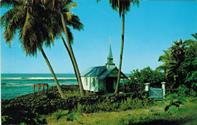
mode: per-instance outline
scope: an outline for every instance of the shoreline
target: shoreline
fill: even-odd
[[[4,101],[8,101],[13,100],[19,98],[27,97],[30,96],[39,95],[43,95],[46,93],[38,92],[36,90],[35,94],[32,87],[32,92],[27,94],[17,96],[12,98],[6,99],[1,98],[2,103]],[[68,84],[70,85],[61,85],[62,89],[62,90],[66,92],[67,91],[73,91],[78,89],[78,85],[76,85],[78,84],[74,85]],[[56,93],[57,89],[55,85],[54,86],[50,86],[48,90],[48,92],[52,92]]]

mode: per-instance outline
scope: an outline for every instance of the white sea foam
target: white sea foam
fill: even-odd
[[[53,77],[3,77],[5,78],[1,78],[1,80],[53,80]],[[58,77],[58,80],[76,80],[76,78],[74,77]]]
[[[29,77],[25,79],[34,80],[53,80],[53,77]],[[58,80],[76,80],[76,78],[74,77],[59,77]]]
[[[6,83],[2,85],[6,87],[11,87],[24,86],[32,86],[34,84],[25,84],[13,83]]]
[[[23,80],[23,77],[1,77],[1,80]]]
[[[14,84],[16,85],[11,85],[14,86],[33,86],[33,84]]]
[[[18,83],[14,83],[11,82],[7,83],[1,83],[1,86],[4,87],[12,87],[25,86],[33,86],[35,84],[39,84],[37,83],[24,83],[22,84]],[[74,85],[72,83],[62,82],[64,83],[60,83],[63,85]],[[55,84],[53,83],[47,83],[49,86],[53,86]]]

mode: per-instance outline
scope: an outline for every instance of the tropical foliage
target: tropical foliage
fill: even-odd
[[[164,55],[160,56],[159,62],[160,60],[163,64],[159,67],[157,68],[164,72],[166,76],[166,80],[170,88],[177,88],[181,85],[185,85],[186,87],[194,89],[196,91],[197,91],[196,87],[197,79],[197,55],[197,43],[196,34],[194,34],[194,39],[184,40],[186,41],[181,40],[174,42],[172,46],[168,50],[164,51]]]
[[[154,70],[149,67],[145,67],[147,68],[144,68],[140,70],[138,69],[131,71],[131,73],[129,77],[129,81],[125,86],[126,92],[131,92],[139,97],[142,97],[146,95],[144,94],[146,94],[144,90],[145,88],[145,83],[150,83],[150,86],[153,87],[161,87],[161,82],[165,81],[164,80],[164,74],[161,72],[157,70]]]
[[[164,54],[159,57],[159,61],[163,62],[162,63],[161,65],[154,70],[153,70],[149,67],[140,70],[138,69],[132,71],[130,75],[130,80],[126,86],[130,89],[128,90],[136,93],[140,96],[144,94],[144,83],[150,83],[151,88],[152,87],[161,87],[161,82],[165,81],[167,84],[167,91],[174,91],[178,92],[179,95],[196,95],[197,89],[197,40],[196,38],[197,34],[193,34],[194,39],[184,40],[186,41],[181,40],[175,41],[172,46],[168,49],[164,50]]]
[[[132,71],[130,76],[131,84],[134,83],[142,84],[147,83],[151,83],[151,86],[159,87],[161,86],[160,84],[163,80],[164,82],[164,77],[163,73],[159,72],[158,70],[154,70],[149,67],[147,67],[141,70],[134,70]]]

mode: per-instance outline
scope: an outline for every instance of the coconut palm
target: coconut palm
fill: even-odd
[[[184,40],[186,41],[179,40],[174,42],[172,46],[168,50],[164,51],[164,53],[161,57],[160,55],[159,61],[163,62],[163,64],[157,68],[164,70],[165,73],[166,71],[166,78],[171,88],[176,88],[180,86],[178,85],[184,84],[190,88],[191,88],[193,82],[194,83],[195,83],[195,79],[197,67],[197,44],[197,39],[196,34],[192,34],[192,35],[194,38],[195,39]]]
[[[1,5],[9,4],[13,5],[11,9],[6,12],[1,18],[1,23],[4,28],[4,37],[7,43],[10,44],[14,36],[16,31],[18,31],[20,36],[20,40],[24,50],[27,55],[31,55],[33,56],[37,54],[37,51],[40,51],[47,64],[56,84],[58,91],[59,92],[61,97],[64,98],[61,88],[53,69],[44,51],[43,46],[44,45],[49,46],[53,43],[50,32],[48,32],[48,29],[46,17],[45,13],[43,13],[44,9],[39,5],[41,4],[32,4],[32,3],[25,0],[15,1],[12,2],[11,0],[7,3],[6,4],[7,0],[1,0]],[[39,23],[41,22],[46,22],[44,23]]]
[[[68,23],[70,22],[65,19],[69,19],[69,13],[65,15],[62,11],[60,14],[61,16],[62,24],[64,31],[64,32],[66,36],[67,42],[67,48],[66,45],[65,41],[64,44],[67,49],[71,59],[74,69],[76,75],[80,90],[80,93],[83,97],[84,93],[84,92],[81,78],[80,73],[76,59],[72,48],[70,39],[69,38],[69,32],[67,26],[66,28],[66,24],[70,24]],[[71,16],[71,13],[70,16],[72,17],[74,16]]]
[[[197,33],[195,33],[191,35],[195,38],[195,41],[197,41]]]
[[[186,40],[184,43],[185,45],[186,51],[185,52],[186,56],[193,57],[193,58],[196,57],[197,53],[196,49],[197,51],[197,33],[193,34],[192,33],[193,39]]]
[[[44,19],[45,22],[39,22],[46,24],[46,27],[44,28],[47,28],[50,35],[50,39],[55,40],[53,39],[57,36],[61,36],[63,38],[61,35],[61,32],[64,32],[62,24],[63,26],[62,20],[63,20],[61,15],[62,12],[62,14],[67,22],[65,22],[66,26],[65,28],[67,32],[67,38],[69,42],[70,46],[66,44],[65,40],[63,40],[63,42],[68,52],[74,67],[74,70],[76,74],[79,74],[77,78],[80,88],[80,93],[81,91],[82,95],[84,94],[82,86],[82,82],[81,82],[79,70],[77,65],[75,57],[72,50],[71,44],[73,40],[73,37],[71,32],[69,26],[73,27],[75,29],[79,30],[83,28],[83,26],[78,17],[70,12],[69,13],[70,9],[76,5],[76,3],[74,3],[70,0],[68,0],[65,2],[61,0],[56,1],[54,0],[53,1],[47,0],[32,0],[31,4],[36,4],[42,6],[42,14],[43,12],[45,17],[47,21],[47,23]],[[61,14],[60,12],[60,10],[62,10]],[[42,18],[43,17],[39,16],[40,17]],[[78,68],[75,68],[76,67]]]
[[[160,61],[164,63],[156,69],[164,71],[165,78],[167,81],[168,69],[170,64],[172,60],[171,57],[172,59],[171,52],[170,50],[164,50],[164,54],[160,56],[158,61]]]
[[[62,28],[62,30],[64,33],[66,37],[66,42],[62,36],[62,39],[63,43],[66,48],[68,52],[76,75],[80,90],[80,94],[83,95],[84,95],[84,93],[81,78],[80,73],[76,59],[71,45],[73,41],[73,39],[72,34],[70,30],[70,26],[74,28],[75,29],[79,30],[83,28],[83,26],[81,22],[80,21],[79,17],[72,13],[71,14],[71,9],[76,6],[76,3],[71,0],[59,0],[55,1],[45,0],[46,1],[42,2],[48,12],[49,12],[55,16],[56,16],[56,18],[52,18],[56,21],[54,22],[58,22],[59,26],[58,27]]]
[[[176,61],[180,62],[183,61],[185,53],[185,49],[184,51],[185,46],[184,42],[181,40],[174,42],[174,44],[171,48],[172,52],[172,55]]]
[[[164,51],[164,55],[160,56],[159,61],[163,62],[163,64],[158,68],[163,69],[165,74],[166,80],[171,81],[173,81],[173,84],[172,82],[171,87],[176,88],[179,84],[180,83],[184,81],[185,75],[184,63],[185,59],[185,42],[181,41],[183,40],[178,40],[173,43],[172,47],[171,47],[166,51]]]
[[[122,28],[121,41],[120,56],[119,65],[119,69],[118,74],[116,87],[115,92],[117,95],[119,86],[120,81],[121,73],[123,58],[124,41],[125,27],[125,16],[126,12],[128,12],[130,8],[131,4],[139,4],[139,1],[141,0],[109,0],[110,6],[111,4],[112,9],[119,12],[119,15],[122,19]],[[101,0],[96,0],[99,1]]]

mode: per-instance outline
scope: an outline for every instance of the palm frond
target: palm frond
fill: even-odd
[[[196,41],[197,39],[197,33],[191,35],[195,38]]]
[[[64,7],[69,10],[70,10],[75,7],[77,7],[77,3],[75,2],[70,2],[69,4],[67,3]]]
[[[3,25],[5,30],[4,34],[5,34],[6,41],[10,42],[15,33],[15,31],[19,29],[20,40],[23,48],[26,54],[29,55],[33,55],[33,56],[37,54],[37,50],[45,45],[45,46],[50,47],[53,43],[54,39],[59,36],[63,31],[62,23],[61,22],[61,18],[58,11],[61,10],[64,14],[65,21],[66,22],[66,27],[68,32],[69,42],[73,43],[73,36],[70,27],[72,27],[75,29],[79,30],[83,28],[83,24],[80,21],[79,17],[73,14],[69,11],[72,8],[76,6],[77,5],[71,1],[73,0],[69,0],[55,1],[55,11],[52,9],[48,8],[47,4],[50,4],[51,0],[46,0],[44,4],[42,4],[43,0],[31,3],[26,3],[22,0],[23,2],[14,6],[7,12],[1,17],[1,25]],[[57,9],[58,7],[62,7],[64,8],[64,4],[63,6],[57,5],[62,3],[63,2],[67,4],[67,9]],[[70,18],[68,18],[68,13],[70,14]]]
[[[67,27],[66,26],[67,29],[68,37],[70,44],[73,44],[73,36],[71,30]]]
[[[30,13],[29,10],[27,11],[26,18],[24,24],[22,28],[21,35],[21,39],[23,47],[27,55],[36,55],[38,49],[42,47],[44,45],[48,47],[50,47],[52,43],[53,44],[52,40],[53,41],[52,37],[54,37],[54,32],[50,27],[49,29],[50,21],[48,15],[43,8],[44,7],[39,6],[39,4],[32,6],[32,12],[34,13]],[[54,30],[54,27],[53,28]]]
[[[110,3],[112,8],[117,11],[118,11],[120,16],[123,14],[124,14],[128,11],[129,11],[131,5],[139,5],[139,1],[141,0],[109,0],[109,4]]]
[[[79,17],[73,14],[72,13],[70,20],[67,19],[67,21],[68,25],[73,27],[75,29],[79,30],[83,29],[83,25],[80,21]]]
[[[16,6],[18,7],[14,7],[14,8],[7,11],[1,18],[1,24],[4,28],[4,37],[7,43],[11,44],[11,40],[12,40],[15,33],[17,29],[19,29],[24,21],[25,14],[23,9],[22,6]]]
[[[32,19],[30,14],[27,10],[25,22],[22,29],[22,35],[21,36],[23,40],[24,38],[28,32],[31,27],[32,29],[32,22],[31,24]]]

